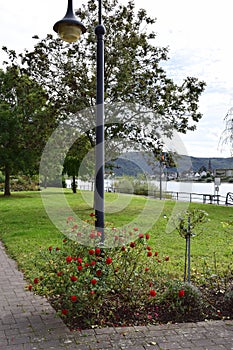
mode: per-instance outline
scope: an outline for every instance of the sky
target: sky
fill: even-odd
[[[200,157],[230,157],[230,147],[220,148],[219,141],[225,125],[224,118],[229,110],[233,105],[233,80],[232,57],[233,48],[232,31],[232,20],[233,0],[135,0],[136,8],[146,8],[150,16],[158,18],[153,28],[157,35],[155,45],[169,47],[169,60],[163,65],[169,77],[173,78],[178,84],[187,76],[193,76],[205,81],[207,86],[200,99],[199,109],[203,116],[197,125],[197,129],[184,135],[180,135],[189,156]],[[67,0],[42,0],[38,1],[26,0],[16,0],[6,1],[0,0],[0,46],[6,46],[21,53],[25,48],[32,49],[34,44],[33,35],[37,34],[41,38],[45,37],[47,33],[53,33],[53,24],[65,16]],[[74,8],[79,8],[87,0],[73,0]],[[3,56],[0,61],[4,60]]]

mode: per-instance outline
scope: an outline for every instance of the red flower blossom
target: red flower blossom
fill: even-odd
[[[80,265],[78,266],[77,267],[78,271],[82,271],[83,267]]]
[[[131,242],[130,245],[131,248],[134,248],[136,246],[135,242]]]
[[[165,256],[164,260],[165,258],[165,261],[169,261],[170,257],[169,259],[169,256]]]
[[[150,235],[148,234],[145,235],[147,241],[148,240],[150,239]]]
[[[98,255],[101,253],[101,249],[100,248],[96,248],[95,250],[95,254]]]
[[[147,267],[146,266],[145,271],[149,271],[149,268]]]
[[[90,255],[92,255],[96,252],[92,249],[90,249],[89,252]]]
[[[148,257],[152,256],[152,252],[150,251],[148,251],[147,255]]]
[[[91,264],[91,266],[95,266],[96,265],[96,261],[92,261]]]
[[[92,233],[88,236],[92,239],[95,238],[96,234],[95,236],[95,233]]]
[[[85,267],[89,267],[89,263],[85,263]]]
[[[61,249],[58,247],[56,247],[56,251],[59,251]]]
[[[67,223],[74,220],[75,219],[71,216],[70,215],[67,219]]]
[[[157,293],[156,292],[155,290],[150,290],[150,296],[155,297]]]
[[[94,285],[98,282],[97,281],[96,279],[92,279],[91,282],[92,285]]]
[[[152,248],[149,246],[147,246],[146,249],[150,251]]]
[[[122,246],[121,250],[124,251],[126,251],[126,247],[124,246]]]
[[[76,260],[81,264],[82,264],[82,259],[80,257]]]
[[[179,290],[178,294],[179,298],[180,298],[184,297],[185,293],[185,291],[183,290]]]
[[[69,298],[74,302],[78,301],[77,300],[77,296],[73,295]]]
[[[160,254],[156,251],[154,255],[157,256]]]
[[[66,259],[66,262],[69,263],[74,259],[70,256],[69,255]]]
[[[96,273],[96,274],[98,277],[101,276],[102,272],[101,270],[97,270]]]
[[[93,295],[95,294],[95,291],[91,291],[90,294]]]
[[[97,234],[98,237],[101,237],[102,233],[98,231]]]
[[[132,230],[136,231],[140,230],[136,227]]]
[[[63,275],[63,272],[59,272],[61,271],[57,272],[57,276],[59,277]]]
[[[34,280],[34,284],[38,284],[39,282],[39,278],[35,278]]]
[[[32,289],[32,285],[30,285],[32,284],[28,285],[28,290],[31,291]]]
[[[78,280],[79,279],[75,276],[71,276],[70,279],[73,283],[74,282]]]
[[[67,239],[63,239],[63,243],[66,243],[67,241]]]
[[[108,265],[112,263],[112,260],[109,256],[106,260],[106,264],[108,264]]]
[[[88,216],[92,217],[95,217],[95,214],[93,212]]]
[[[53,248],[51,247],[53,246],[51,246],[47,249],[51,252]]]
[[[63,309],[62,312],[63,315],[67,315],[68,314],[68,310],[67,309]]]
[[[141,239],[145,238],[144,237],[144,234],[141,234],[141,233],[137,236]]]

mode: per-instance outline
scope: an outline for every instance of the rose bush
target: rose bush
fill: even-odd
[[[137,234],[137,239],[121,246],[117,244],[116,248],[102,249],[97,244],[98,234],[93,231],[90,235],[93,245],[89,247],[83,246],[76,242],[65,237],[60,247],[49,246],[47,251],[41,251],[38,260],[44,262],[40,267],[40,274],[33,277],[28,289],[48,297],[60,315],[70,324],[88,327],[94,324],[114,324],[123,325],[131,316],[132,322],[140,324],[148,318],[148,308],[157,308],[156,299],[158,300],[160,285],[163,280],[165,266],[169,260],[168,256],[160,257],[158,251],[153,251],[149,244],[150,234],[142,234],[134,227],[133,232]],[[119,240],[119,231],[113,239]]]

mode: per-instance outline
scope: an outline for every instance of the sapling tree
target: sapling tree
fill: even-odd
[[[191,275],[191,237],[193,237],[202,232],[202,228],[201,224],[205,223],[208,219],[208,215],[205,211],[197,209],[191,209],[193,210],[188,210],[180,214],[177,218],[175,225],[176,225],[176,229],[179,233],[182,238],[185,238],[186,242],[185,250],[185,254],[184,277],[184,281],[185,283],[188,278],[188,283],[190,283]]]

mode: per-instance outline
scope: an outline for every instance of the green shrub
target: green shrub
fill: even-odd
[[[168,320],[170,319],[171,321],[178,322],[182,321],[185,317],[185,321],[192,320],[195,318],[200,318],[203,312],[203,298],[201,293],[198,288],[188,283],[183,283],[179,281],[171,281],[167,286],[164,292],[160,301],[160,306],[166,309],[167,316]]]

